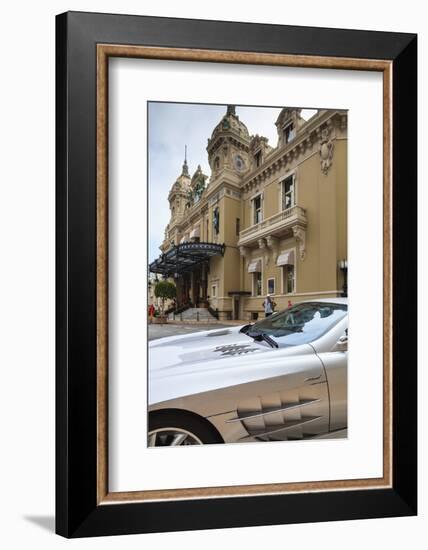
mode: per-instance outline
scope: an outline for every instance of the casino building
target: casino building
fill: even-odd
[[[159,258],[150,264],[150,272],[174,280],[177,286],[177,309],[182,310],[189,307],[207,308],[220,319],[256,319],[261,315],[263,298],[269,293],[277,304],[277,311],[297,301],[346,295],[347,259],[347,111],[320,110],[307,121],[302,118],[301,109],[284,108],[275,122],[279,140],[274,148],[266,138],[258,135],[250,136],[246,126],[237,115],[234,106],[228,106],[225,114],[213,131],[207,146],[210,176],[203,174],[200,167],[191,176],[185,159],[181,173],[169,191],[170,220],[166,228]]]

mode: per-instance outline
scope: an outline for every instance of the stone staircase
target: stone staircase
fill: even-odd
[[[168,320],[174,321],[172,320],[187,322],[208,322],[212,323],[218,322],[216,318],[212,315],[210,313],[207,308],[193,308],[189,308],[182,312],[175,315],[174,319],[174,313],[170,313],[168,316]]]

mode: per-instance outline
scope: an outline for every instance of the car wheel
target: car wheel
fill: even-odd
[[[206,420],[189,413],[169,411],[159,411],[150,415],[149,421],[148,444],[149,447],[160,446],[178,446],[197,445],[219,443],[223,443],[222,439],[215,428],[211,425]]]

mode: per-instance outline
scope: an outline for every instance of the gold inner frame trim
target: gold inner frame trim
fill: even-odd
[[[304,492],[385,488],[392,486],[392,276],[392,62],[383,60],[368,60],[356,58],[345,58],[195,49],[98,44],[97,49],[97,367],[97,502],[101,506],[112,503],[233,497]],[[124,57],[152,59],[284,66],[291,67],[375,71],[383,73],[383,244],[384,251],[383,268],[383,476],[379,478],[264,484],[232,486],[120,492],[109,492],[108,485],[108,61],[109,57]]]

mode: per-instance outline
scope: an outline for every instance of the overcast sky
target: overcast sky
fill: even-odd
[[[170,188],[181,173],[184,159],[184,149],[187,144],[187,160],[191,177],[200,163],[203,172],[209,176],[210,172],[206,148],[208,138],[225,113],[227,106],[220,105],[182,104],[149,102],[149,132],[148,136],[149,150],[149,263],[160,255],[159,247],[164,237],[164,230],[170,218],[169,204],[167,199]],[[244,107],[236,106],[236,113],[249,130],[250,135],[258,134],[267,137],[271,146],[277,146],[277,133],[275,123],[281,109],[262,107]],[[301,115],[307,120],[315,111],[303,110]]]

